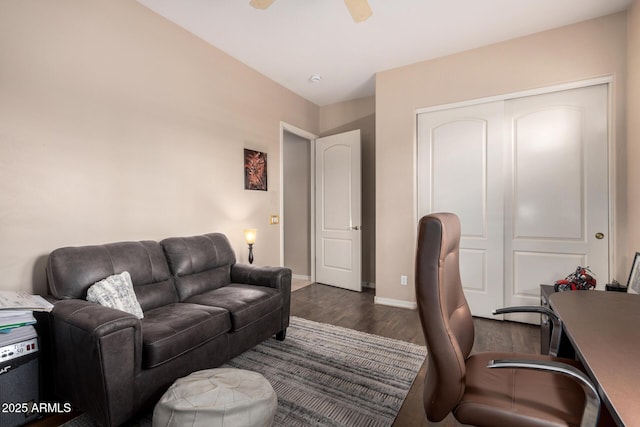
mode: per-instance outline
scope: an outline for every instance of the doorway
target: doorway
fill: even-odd
[[[293,273],[293,281],[299,286],[315,281],[315,274],[312,260],[315,258],[314,250],[313,231],[315,218],[313,210],[314,205],[312,179],[313,175],[312,152],[316,136],[295,128],[283,125],[281,130],[282,146],[282,179],[281,224],[281,264],[291,269]]]
[[[281,265],[292,268],[294,281],[321,282],[330,285],[358,291],[362,291],[361,188],[361,167],[360,130],[351,131],[320,138],[301,129],[281,123],[281,151],[282,155],[281,178]]]

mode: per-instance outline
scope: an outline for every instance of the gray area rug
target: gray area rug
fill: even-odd
[[[391,426],[426,356],[426,347],[299,318],[293,317],[284,342],[271,339],[244,353],[222,366],[249,370],[261,373],[272,385],[278,397],[278,407],[273,426]],[[88,416],[81,416],[64,425],[68,427],[94,426]],[[151,413],[132,422],[130,426],[151,426]]]

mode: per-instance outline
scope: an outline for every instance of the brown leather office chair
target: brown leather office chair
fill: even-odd
[[[598,419],[600,402],[596,391],[586,375],[579,370],[577,362],[552,356],[528,355],[509,353],[481,353],[470,355],[474,340],[474,328],[472,316],[463,292],[459,269],[460,221],[454,213],[439,213],[425,216],[419,222],[416,262],[416,295],[419,313],[428,349],[428,364],[424,386],[424,409],[429,421],[442,421],[450,412],[460,423],[479,426],[582,426],[595,425]]]

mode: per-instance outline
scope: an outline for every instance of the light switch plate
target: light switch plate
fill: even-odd
[[[279,224],[279,216],[277,215],[271,215],[270,218],[270,223],[271,225],[275,225]]]

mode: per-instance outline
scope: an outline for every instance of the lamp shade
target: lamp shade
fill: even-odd
[[[245,239],[247,244],[254,244],[256,239],[256,234],[257,230],[255,229],[245,229],[244,232]]]

